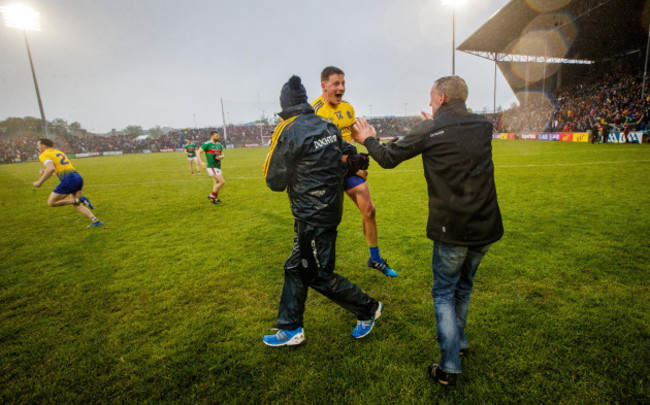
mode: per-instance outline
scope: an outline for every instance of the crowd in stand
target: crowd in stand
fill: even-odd
[[[414,125],[421,121],[420,117],[382,117],[370,118],[368,119],[369,123],[375,127],[379,137],[398,137],[406,135]]]
[[[164,135],[158,138],[150,138],[139,141],[136,137],[120,134],[105,136],[97,136],[89,135],[82,137],[71,136],[56,137],[56,147],[69,154],[96,153],[102,152],[119,151],[126,153],[141,153],[147,150],[158,151],[162,149],[179,147],[177,140],[178,136]],[[0,138],[0,163],[22,162],[37,159],[36,144],[38,137],[33,136],[15,137],[7,139]]]
[[[642,98],[642,75],[635,76],[630,74],[617,76],[612,73],[599,82],[564,88],[555,95],[557,105],[551,118],[548,122],[548,126],[565,132],[574,131],[588,131],[594,128],[609,125],[613,131],[645,131],[648,127],[650,99],[647,94]]]
[[[142,153],[146,151],[157,152],[164,150],[176,150],[181,148],[189,137],[194,144],[201,144],[207,140],[209,132],[212,128],[202,128],[173,131],[158,137],[139,137],[122,134],[114,134],[99,136],[91,135],[77,136],[71,135],[56,137],[56,147],[69,154],[94,153],[117,151],[125,153]],[[234,146],[259,145],[268,143],[274,128],[272,124],[258,125],[228,125],[224,134],[223,128],[217,128],[222,135],[222,143]],[[38,138],[35,134],[28,136],[0,137],[0,163],[24,162],[37,159],[36,143]],[[379,136],[386,137],[395,137],[405,135],[413,124],[419,121],[417,117],[383,117],[370,119],[371,123],[376,126]]]
[[[16,137],[7,139],[0,138],[0,163],[4,163],[23,162],[37,158],[36,142],[36,138],[32,137]]]
[[[550,99],[515,107],[497,114],[485,114],[494,124],[496,132],[526,133],[531,132],[573,132],[644,131],[648,130],[650,118],[650,94],[642,95],[642,74],[625,74],[609,72],[600,80],[593,80],[589,83],[561,87],[550,94]],[[73,136],[69,135],[56,138],[57,147],[69,154],[92,153],[119,151],[126,153],[157,152],[163,150],[174,150],[182,148],[188,137],[197,145],[207,140],[210,128],[172,131],[158,137],[140,137],[122,134]],[[244,125],[229,125],[224,133],[223,128],[217,128],[222,134],[222,142],[234,146],[267,144],[274,128],[274,124],[248,124]],[[36,142],[38,136],[7,136],[2,134],[0,128],[0,163],[20,162],[37,159]],[[399,137],[404,135],[419,121],[419,117],[376,117],[368,120],[377,130],[379,137]]]
[[[603,78],[586,83],[561,87],[551,93],[550,98],[509,109],[499,114],[486,114],[493,122],[498,132],[513,132],[517,133],[536,132],[582,132],[613,131],[647,131],[650,118],[650,94],[642,95],[642,74],[620,73],[609,72]]]
[[[263,141],[264,137],[269,137],[273,133],[274,126],[265,124],[266,125],[233,125],[227,126],[225,136],[229,143],[235,145],[251,145],[264,143]],[[224,138],[224,133],[221,131],[222,138]]]
[[[102,136],[87,135],[82,137],[78,137],[71,135],[63,137],[56,137],[56,147],[69,154],[95,153],[117,151],[125,153],[141,153],[148,150],[154,152],[171,149],[181,148],[185,141],[185,134],[170,133],[156,138],[137,139],[137,137],[121,134]],[[37,159],[36,144],[38,137],[32,135],[25,137],[0,138],[0,163],[22,162]],[[198,140],[198,136],[190,135],[194,138]]]

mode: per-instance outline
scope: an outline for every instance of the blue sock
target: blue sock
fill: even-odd
[[[379,248],[376,246],[372,247],[369,247],[371,261],[372,260],[376,262],[383,262],[379,252]]]

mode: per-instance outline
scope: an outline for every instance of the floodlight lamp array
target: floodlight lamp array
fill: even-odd
[[[466,3],[466,0],[442,0],[442,5],[449,6],[456,9],[462,6]]]
[[[31,31],[40,31],[40,22],[39,13],[34,10],[30,7],[22,4],[14,4],[0,7],[0,12],[2,12],[5,24],[8,27]]]

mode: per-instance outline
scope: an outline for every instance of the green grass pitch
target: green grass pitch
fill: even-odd
[[[220,194],[223,205],[209,204],[210,178],[190,174],[182,153],[115,156],[72,160],[86,182],[85,189],[105,227],[87,229],[88,220],[69,207],[49,208],[45,200],[58,181],[52,178],[39,190],[32,186],[42,165],[38,163],[0,165],[0,403],[324,403],[328,404],[423,403],[650,403],[648,380],[650,373],[650,214],[650,146],[494,140],[495,178],[505,227],[505,237],[491,248],[477,274],[467,327],[472,353],[464,362],[458,387],[446,391],[426,378],[426,367],[438,357],[432,300],[430,296],[432,242],[426,239],[427,193],[419,157],[386,171],[371,163],[369,182],[377,213],[381,253],[400,274],[394,280],[364,266],[368,255],[361,229],[361,217],[348,198],[339,232],[336,270],[385,304],[385,311],[372,333],[360,342],[350,337],[355,317],[311,290],[305,316],[306,345],[295,348],[268,348],[260,340],[274,324],[282,285],[282,265],[292,249],[292,222],[287,195],[266,189],[261,172],[267,148],[226,150],[222,166],[226,183]]]

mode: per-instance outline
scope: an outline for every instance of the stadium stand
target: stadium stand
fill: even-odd
[[[607,125],[609,131],[647,131],[650,117],[650,96],[641,96],[642,80],[641,74],[611,72],[601,77],[592,79],[588,82],[563,86],[550,92],[550,99],[530,103],[510,109],[498,114],[486,114],[493,122],[497,131],[521,133],[534,132],[589,132]]]
[[[486,114],[500,132],[586,132],[604,129],[608,131],[647,131],[649,112],[648,83],[643,88],[650,16],[650,5],[644,0],[580,0],[568,1],[512,0],[459,46],[459,50],[494,61],[518,99],[521,105],[498,114]]]

